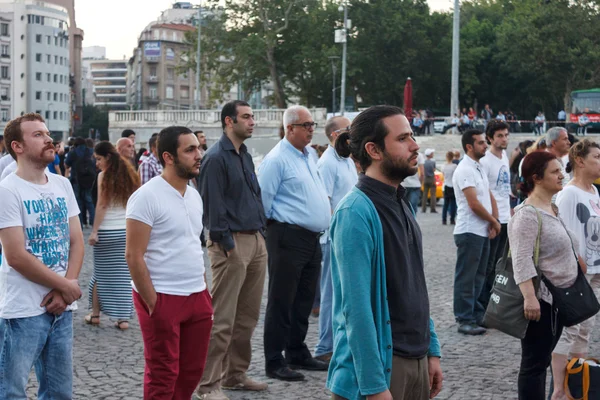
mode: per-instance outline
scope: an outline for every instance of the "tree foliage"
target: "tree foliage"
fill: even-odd
[[[460,81],[460,102],[463,108],[489,102],[496,109],[510,109],[528,118],[541,108],[548,114],[567,106],[570,90],[600,87],[600,46],[599,1],[544,0],[470,0],[462,3],[461,14]],[[289,101],[319,107],[329,107],[332,99],[332,61],[337,68],[337,87],[340,81],[342,45],[334,43],[334,30],[342,27],[342,14],[338,9],[340,2],[332,0],[226,0],[224,4],[217,0],[209,0],[210,11],[202,26],[202,80],[210,83],[212,100],[218,100],[235,85],[239,85],[245,98],[266,83],[273,88],[272,95],[262,103],[267,106],[285,107]],[[349,0],[349,17],[353,24],[348,36],[347,77],[346,93],[354,98],[357,108],[382,103],[402,105],[404,85],[407,77],[412,77],[415,108],[428,107],[447,112],[450,95],[452,28],[452,12],[431,12],[425,0]],[[195,68],[195,52],[191,51],[184,68]],[[195,50],[195,35],[192,31],[187,39]]]

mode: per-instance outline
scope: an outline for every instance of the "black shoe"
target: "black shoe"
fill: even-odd
[[[486,333],[486,329],[477,325],[473,323],[474,324],[463,324],[459,325],[458,330],[458,332],[467,335],[480,335]]]
[[[450,221],[451,225],[455,225],[455,220],[453,219],[451,219],[451,223]]]
[[[313,371],[328,371],[328,364],[325,362],[316,359],[312,357],[310,357],[303,360],[297,360],[289,362],[289,367],[294,370],[297,369],[301,369]]]
[[[432,210],[431,213],[439,213],[435,210]]]
[[[303,381],[305,378],[303,374],[296,371],[291,370],[288,366],[283,366],[273,370],[266,370],[267,377],[284,381]]]
[[[444,219],[442,222],[443,225],[447,225],[447,223]]]

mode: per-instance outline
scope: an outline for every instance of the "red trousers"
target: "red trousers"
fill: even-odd
[[[211,330],[213,322],[213,310],[208,290],[186,296],[170,295],[159,293],[153,315],[149,315],[147,306],[138,293],[133,290],[134,302],[139,321],[144,343],[145,371],[144,378],[144,400],[189,400],[202,377],[206,361]]]

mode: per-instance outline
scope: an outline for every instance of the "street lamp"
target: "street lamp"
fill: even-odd
[[[198,111],[200,108],[200,95],[201,91],[200,86],[200,77],[201,69],[200,65],[201,59],[201,21],[202,17],[201,13],[202,9],[201,2],[197,7],[198,11],[197,22],[197,40],[196,71],[196,80],[195,103],[195,107]]]
[[[453,36],[452,49],[452,63],[451,86],[451,95],[450,118],[455,114],[453,113],[458,113],[459,105],[459,57],[460,35],[460,5],[459,0],[454,0]]]
[[[341,57],[337,56],[331,56],[327,57],[331,60],[332,72],[333,72],[332,97],[332,113],[334,117],[336,113],[336,101],[335,103],[336,91],[337,87],[336,86],[336,74],[337,70],[336,61]]]
[[[344,0],[337,10],[344,13],[343,26],[341,30],[341,36],[340,40],[335,42],[339,42],[343,43],[342,66],[341,93],[340,98],[340,113],[343,117],[345,110],[345,90],[346,84],[347,44],[347,33],[350,26],[348,18],[348,3]]]

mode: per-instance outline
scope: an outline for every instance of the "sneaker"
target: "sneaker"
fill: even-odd
[[[256,391],[263,391],[267,389],[268,385],[267,383],[255,381],[247,377],[245,377],[243,381],[237,383],[224,381],[221,388],[228,390]]]
[[[467,335],[480,335],[486,333],[486,329],[478,326],[477,325],[473,323],[474,324],[460,324],[458,328],[458,332]]]
[[[229,400],[229,398],[223,393],[221,389],[219,389],[203,394],[199,394],[195,393],[193,397],[193,400]]]

